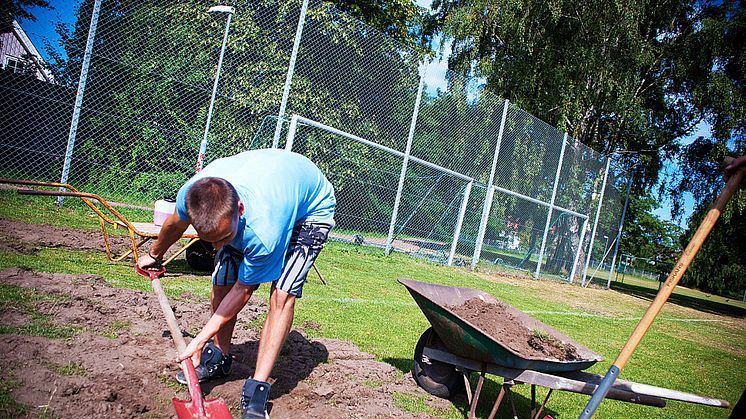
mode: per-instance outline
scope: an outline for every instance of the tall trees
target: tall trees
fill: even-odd
[[[633,195],[645,202],[667,157],[682,156],[682,172],[675,182],[662,187],[673,200],[675,213],[680,210],[683,192],[692,192],[702,212],[722,185],[718,163],[725,154],[743,154],[746,150],[746,99],[745,90],[746,58],[743,53],[746,23],[743,1],[645,0],[596,1],[580,2],[564,0],[436,0],[425,33],[442,35],[443,43],[450,43],[454,53],[448,61],[452,73],[482,80],[486,89],[506,98],[604,154],[633,152],[636,175]],[[692,278],[712,272],[716,264],[735,266],[746,262],[735,254],[746,255],[746,251],[714,234],[713,249],[704,251],[701,257],[710,259],[711,263],[703,263],[701,273],[693,266]],[[736,234],[743,222],[741,197],[723,218],[722,234]],[[700,139],[682,150],[678,141],[704,120],[712,127],[712,137]],[[645,220],[648,211],[632,208],[628,214],[635,218],[627,224],[660,231]],[[639,252],[645,252],[645,244],[628,241]],[[708,281],[693,279],[700,286]],[[638,231],[640,236],[648,236],[649,232]]]
[[[682,242],[688,241],[702,220],[715,196],[723,187],[721,163],[725,155],[738,156],[746,154],[746,56],[743,41],[746,37],[746,9],[743,1],[726,1],[718,11],[702,22],[701,29],[691,36],[681,49],[686,56],[698,55],[703,58],[697,61],[683,60],[678,63],[676,83],[688,88],[690,103],[712,128],[712,135],[708,138],[699,138],[689,145],[683,148],[680,162],[681,172],[668,191],[674,198],[674,211],[680,214],[681,196],[686,192],[692,193],[695,199],[695,211]],[[746,286],[746,195],[742,192],[734,197],[708,238],[692,266],[682,280],[686,284],[721,293],[728,291],[740,295]]]
[[[703,2],[671,0],[659,1],[624,0],[615,2],[597,1],[581,2],[565,0],[437,0],[432,4],[436,12],[429,22],[428,31],[441,33],[454,50],[448,65],[453,71],[474,77],[484,77],[486,89],[508,99],[547,122],[568,131],[573,137],[603,153],[626,151],[640,152],[638,169],[646,186],[655,184],[664,154],[675,149],[675,139],[687,133],[701,119],[685,96],[688,84],[673,82],[681,59],[701,62],[703,57],[681,55],[683,46],[701,23],[717,15],[722,7]]]
[[[102,1],[102,5],[76,146],[79,167],[72,170],[79,176],[75,184],[97,190],[119,189],[120,194],[134,186],[146,201],[175,190],[192,170],[203,131],[226,17],[206,13],[212,2],[201,0],[174,3],[145,0],[124,1]],[[297,58],[286,115],[296,113],[387,145],[404,148],[417,89],[417,66],[420,55],[318,0],[310,5]],[[300,1],[260,0],[233,3],[238,11],[232,20],[209,135],[208,160],[271,143],[296,30]],[[336,168],[362,168],[367,157],[360,147],[335,141],[304,129],[295,144],[297,150]],[[67,57],[56,67],[59,79],[75,86],[94,1],[83,1],[73,33],[62,35]],[[336,185],[341,196],[345,188],[354,194],[362,191],[340,181]],[[370,174],[369,185],[390,182],[377,179],[373,170],[356,172]],[[383,214],[382,205],[370,205],[370,213]]]
[[[331,2],[341,10],[380,30],[384,33],[407,46],[422,50],[426,50],[425,39],[422,32],[422,19],[425,13],[425,9],[416,5],[413,0],[370,0],[366,1],[354,0],[335,0]]]

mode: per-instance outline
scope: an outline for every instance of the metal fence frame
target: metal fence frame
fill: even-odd
[[[401,176],[397,194],[396,202],[400,200],[407,167],[410,160],[429,167],[451,176],[467,181],[467,188],[462,200],[452,242],[450,248],[447,265],[452,266],[468,200],[475,180],[470,177],[408,154],[409,149],[403,152],[384,146],[358,136],[298,115],[293,115],[290,120],[285,146],[285,150],[292,151],[299,124],[316,128],[383,151],[403,159]],[[582,244],[590,216],[554,205],[554,198],[556,194],[557,179],[559,178],[562,158],[560,158],[552,194],[552,201],[549,203],[494,185],[488,188],[488,200],[483,211],[482,220],[484,226],[489,215],[489,202],[496,191],[537,204],[548,207],[549,213],[545,226],[538,263],[534,275],[539,277],[552,211],[558,211],[575,216],[583,220],[583,225],[580,242]],[[476,268],[482,243],[484,239],[483,226],[480,226],[480,231],[472,260],[472,269]],[[390,252],[396,221],[396,212],[394,210],[389,229],[389,236],[386,243],[386,253]],[[571,284],[575,275],[575,267],[583,249],[579,246],[575,254],[575,261],[573,265],[573,271],[568,278]],[[590,251],[584,269],[581,286],[586,286],[587,271],[590,260]],[[594,234],[603,200],[603,192],[597,210],[594,226]],[[613,262],[609,272],[609,278],[613,275]],[[618,245],[615,249],[613,260],[617,257]],[[606,172],[607,176],[610,159],[608,159]],[[563,142],[562,153],[566,150]],[[620,228],[620,234],[623,226],[623,222]],[[494,155],[497,156],[499,148]],[[394,208],[398,208],[395,202]],[[604,188],[606,182],[604,177]]]
[[[320,122],[295,114],[288,121],[285,116],[292,93],[297,61],[303,40],[304,28],[310,7],[320,7],[316,4],[309,6],[309,0],[303,0],[301,7],[291,54],[288,65],[272,141],[272,147],[278,148],[284,123],[288,127],[285,148],[291,151],[299,124],[308,125],[380,150],[402,159],[400,174],[385,246],[386,255],[392,250],[395,237],[398,214],[410,162],[425,166],[441,173],[465,182],[446,262],[449,266],[453,264],[461,236],[461,231],[475,184],[486,189],[471,262],[472,269],[476,268],[479,262],[492,207],[496,192],[547,208],[548,212],[544,226],[537,263],[533,273],[536,278],[540,275],[547,245],[552,216],[555,211],[573,216],[583,221],[578,233],[579,237],[571,272],[566,280],[573,282],[581,255],[585,252],[586,258],[582,271],[581,285],[586,286],[589,282],[587,278],[593,255],[594,242],[598,227],[612,159],[608,156],[604,158],[605,168],[597,202],[594,220],[589,242],[585,243],[590,216],[555,204],[568,136],[564,133],[558,162],[553,178],[551,196],[548,202],[498,185],[495,179],[510,102],[503,100],[502,115],[493,155],[489,176],[483,183],[473,177],[412,155],[412,145],[416,130],[423,92],[425,75],[430,63],[421,61],[418,71],[418,87],[405,148],[403,152]],[[87,42],[70,125],[68,143],[60,180],[67,183],[86,84],[102,0],[95,0]],[[197,156],[201,157],[206,150],[209,121],[215,94],[218,89],[219,73],[226,41],[229,35],[230,19],[233,13],[229,13],[213,88],[213,99],[210,103],[210,112],[205,128],[205,135]],[[611,253],[608,288],[613,274],[623,228],[627,204],[626,199],[613,244],[613,252],[607,249],[599,264]],[[368,28],[372,33],[376,29]],[[630,193],[627,187],[627,199]]]

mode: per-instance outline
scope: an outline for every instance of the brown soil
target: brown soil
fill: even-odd
[[[104,250],[104,242],[100,231],[90,230],[68,229],[44,225],[30,224],[0,218],[0,251],[26,253],[32,253],[42,248],[70,248],[82,250]],[[126,249],[130,246],[130,238],[121,236],[109,236],[109,244],[114,252]]]
[[[0,328],[7,330],[0,337],[0,372],[16,403],[0,411],[0,417],[175,417],[170,398],[189,399],[188,391],[172,379],[179,367],[173,361],[175,350],[156,298],[152,293],[114,288],[96,275],[72,275],[41,273],[22,268],[0,270],[0,285],[31,290],[39,297],[23,302],[0,303]],[[394,393],[402,393],[425,398],[430,406],[443,409],[451,403],[429,396],[414,383],[409,373],[403,374],[387,363],[379,362],[350,343],[331,339],[308,339],[304,329],[323,329],[324,325],[309,321],[292,330],[272,374],[273,385],[270,397],[270,413],[273,418],[384,417],[428,417],[402,411],[394,405]],[[208,398],[223,398],[235,417],[240,417],[239,400],[244,380],[252,374],[257,352],[259,331],[248,325],[267,310],[265,302],[251,302],[242,310],[234,336],[234,367],[227,378],[201,385]],[[43,246],[102,249],[100,237],[92,233],[0,220],[0,243],[14,243],[0,249],[4,252],[34,252]],[[209,317],[209,301],[186,293],[170,301],[184,332],[196,333]],[[25,326],[38,322],[39,315],[50,316],[42,330],[71,327],[78,331],[70,338],[35,336],[43,333]],[[164,283],[178,278],[173,275],[166,275]],[[107,263],[102,252],[102,263]]]
[[[576,347],[562,342],[546,332],[539,330],[531,330],[523,325],[521,321],[512,314],[505,303],[499,302],[495,304],[486,302],[479,298],[472,298],[457,306],[451,306],[447,308],[503,345],[524,357],[531,358],[554,359],[561,361],[571,361],[581,359]]]

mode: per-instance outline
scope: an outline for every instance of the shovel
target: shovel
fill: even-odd
[[[172,402],[179,419],[195,418],[230,419],[231,415],[225,402],[220,399],[205,400],[202,395],[195,369],[190,359],[185,359],[180,365],[187,379],[191,402],[173,398]],[[136,265],[135,269],[137,273],[150,279],[152,287],[157,297],[169,328],[170,333],[179,353],[183,352],[186,347],[182,334],[170,305],[160,283],[160,279],[166,271],[163,266],[159,270],[143,269]]]
[[[611,387],[642,339],[692,261],[732,196],[738,189],[746,174],[746,170],[742,168],[731,175],[727,183],[715,201],[663,285],[616,359],[596,389],[578,419],[590,419]],[[729,165],[733,158],[726,158],[725,163]]]

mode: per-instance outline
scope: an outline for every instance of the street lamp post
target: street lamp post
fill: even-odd
[[[235,8],[231,6],[219,5],[211,7],[208,11],[210,13],[227,13],[228,15],[217,67],[210,103],[209,105],[204,134],[200,147],[195,172],[199,172],[202,168],[204,160],[206,149],[209,130],[213,109],[215,99],[219,82],[220,73],[229,31],[232,16],[235,12]]]

